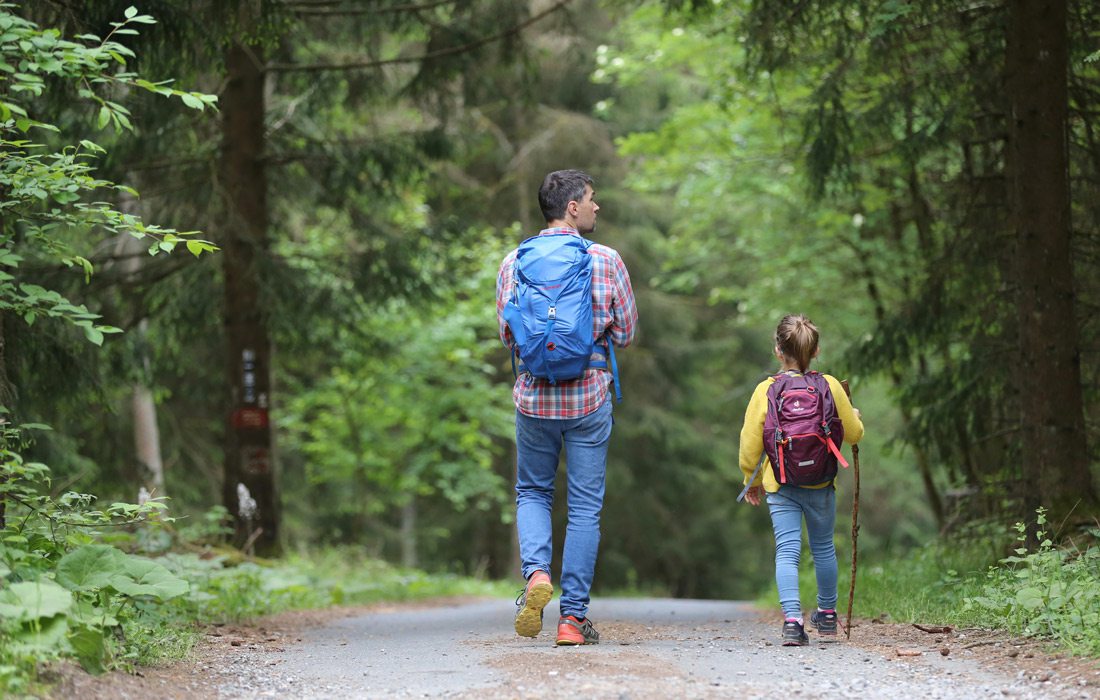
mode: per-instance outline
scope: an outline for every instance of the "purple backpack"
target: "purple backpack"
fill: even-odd
[[[798,486],[823,484],[836,476],[838,462],[845,467],[849,466],[837,446],[843,442],[843,425],[838,415],[829,385],[824,376],[815,371],[807,371],[804,375],[778,374],[767,392],[768,407],[764,423],[764,451],[770,461],[776,480],[779,484]]]

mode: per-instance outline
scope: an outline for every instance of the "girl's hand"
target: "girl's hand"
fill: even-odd
[[[759,506],[761,502],[762,486],[753,486],[748,489],[745,496],[745,500],[753,506]]]
[[[857,408],[853,407],[853,412],[855,416],[858,420],[861,420],[861,411]]]

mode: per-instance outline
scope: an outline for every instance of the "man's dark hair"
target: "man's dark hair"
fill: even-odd
[[[539,204],[546,222],[564,218],[567,205],[571,201],[581,201],[584,197],[586,185],[592,185],[594,181],[590,176],[579,170],[560,170],[549,173],[545,178],[539,190]]]

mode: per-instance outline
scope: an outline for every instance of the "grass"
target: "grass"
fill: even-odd
[[[1092,531],[1090,543],[1058,548],[1040,532],[1040,547],[1030,550],[1018,545],[1008,557],[995,555],[1005,547],[989,538],[939,541],[906,554],[860,563],[853,608],[855,617],[868,618],[884,617],[889,621],[1005,630],[1018,635],[1046,639],[1060,649],[1074,654],[1100,658],[1100,530]],[[808,552],[804,552],[800,576],[800,594],[806,610],[814,609],[816,584]],[[850,561],[840,560],[838,613],[846,617],[850,575]],[[779,609],[774,585],[756,601],[763,606]],[[1022,542],[1024,525],[1017,525],[1017,539]],[[1046,524],[1042,511],[1037,518],[1040,529]]]

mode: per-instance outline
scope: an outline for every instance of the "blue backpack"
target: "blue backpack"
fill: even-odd
[[[581,377],[587,368],[607,368],[609,360],[613,375],[617,400],[622,401],[612,340],[606,337],[606,352],[602,340],[592,341],[592,259],[588,252],[591,242],[579,236],[570,234],[547,234],[528,238],[519,246],[514,267],[513,292],[502,313],[516,342],[512,353],[513,373],[516,373],[516,350],[525,371],[552,384]],[[592,360],[593,354],[604,356],[607,360]]]

